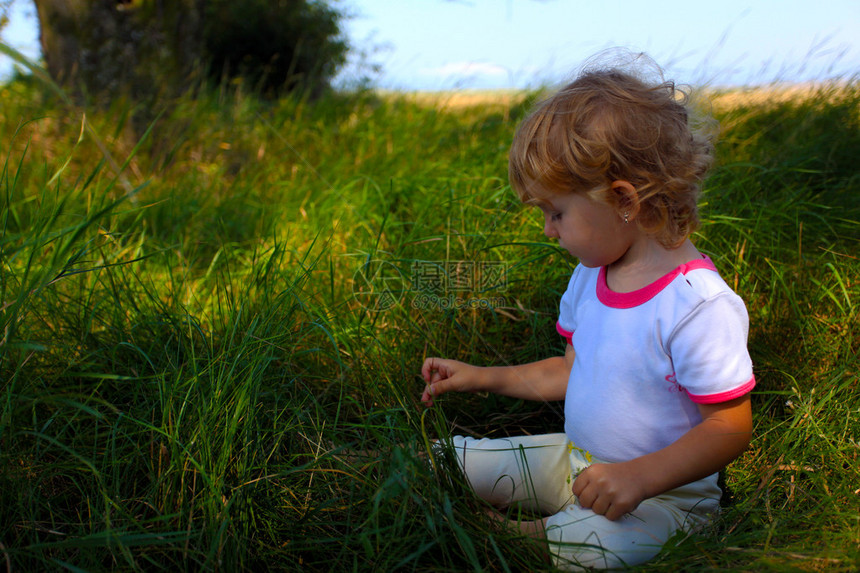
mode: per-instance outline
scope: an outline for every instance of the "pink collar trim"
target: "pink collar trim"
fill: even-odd
[[[691,271],[703,269],[716,272],[717,270],[710,258],[703,254],[701,259],[697,259],[681,265],[645,287],[628,293],[619,293],[611,290],[608,286],[606,280],[606,266],[600,269],[597,282],[596,293],[599,300],[608,307],[623,309],[636,307],[648,301],[658,294],[665,288],[679,275],[685,275]]]

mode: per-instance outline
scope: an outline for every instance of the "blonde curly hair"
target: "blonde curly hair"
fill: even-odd
[[[712,164],[714,147],[715,121],[707,117],[702,123],[705,129],[691,127],[688,92],[668,81],[648,82],[631,73],[614,68],[584,71],[572,82],[538,105],[519,126],[510,149],[509,180],[523,203],[538,204],[542,199],[537,189],[553,195],[582,192],[623,212],[631,207],[611,191],[612,181],[623,180],[633,185],[637,193],[639,209],[635,221],[643,231],[652,235],[666,248],[678,247],[699,225],[697,205],[701,183]]]

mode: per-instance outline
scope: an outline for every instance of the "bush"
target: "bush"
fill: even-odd
[[[260,91],[272,95],[298,87],[308,89],[317,94],[328,87],[331,79],[346,60],[348,45],[341,33],[340,22],[345,15],[328,5],[311,0],[213,0],[208,3],[204,36],[209,75],[217,81],[241,78]]]

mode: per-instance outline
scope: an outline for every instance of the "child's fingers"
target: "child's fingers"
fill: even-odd
[[[425,392],[429,396],[431,400],[438,397],[446,392],[446,387],[441,380],[433,383],[429,384]]]
[[[427,386],[422,394],[420,402],[421,401],[425,406],[429,407],[433,405],[433,395],[431,390],[429,386]]]
[[[464,377],[462,373],[463,363],[451,360],[436,358],[427,358],[422,365],[422,376],[425,380],[426,386],[421,399],[426,404],[431,406],[434,398],[451,391],[473,391],[468,376]]]
[[[431,357],[425,360],[422,366],[422,375],[425,381],[429,383],[431,382],[434,373],[440,375],[440,370],[444,367],[444,363],[438,358]]]
[[[436,398],[450,391],[454,391],[458,390],[454,379],[449,378],[439,379],[434,375],[434,380],[427,385],[422,396],[422,401],[426,396],[427,401],[431,402]]]
[[[591,504],[593,501],[593,496],[587,491],[589,483],[587,472],[587,467],[575,479],[572,486],[572,491],[580,505],[585,508],[590,508]]]
[[[580,506],[586,509],[591,509],[599,514],[601,513],[595,505],[599,498],[599,489],[596,483],[591,478],[590,468],[594,466],[590,466],[579,473],[572,486],[572,490]]]
[[[572,490],[580,506],[593,511],[613,521],[636,509],[643,498],[637,493],[635,485],[624,481],[623,474],[619,475],[620,464],[594,464],[583,470],[574,481]]]

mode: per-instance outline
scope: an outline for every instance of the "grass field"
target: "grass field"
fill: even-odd
[[[235,570],[263,565],[276,570],[526,571],[545,568],[535,547],[492,524],[459,476],[441,472],[421,458],[429,439],[452,432],[491,436],[561,430],[561,404],[535,404],[491,396],[445,396],[429,411],[419,405],[421,361],[432,354],[490,365],[536,360],[564,350],[554,328],[558,300],[575,262],[542,235],[541,216],[518,205],[506,181],[506,153],[515,127],[535,94],[476,105],[444,105],[414,97],[366,94],[334,96],[312,103],[298,97],[266,103],[240,93],[212,92],[181,101],[151,123],[133,121],[143,113],[119,102],[110,110],[81,112],[26,81],[0,87],[0,277],[0,390],[0,564],[10,570]],[[860,286],[860,86],[852,82],[817,87],[794,98],[757,98],[714,107],[722,126],[718,164],[705,186],[702,227],[694,239],[748,304],[751,321],[750,348],[756,369],[755,434],[751,448],[724,472],[730,495],[717,526],[704,533],[676,538],[645,571],[718,570],[850,571],[860,565],[860,391],[858,381]],[[378,458],[355,458],[348,451],[380,449]]]

